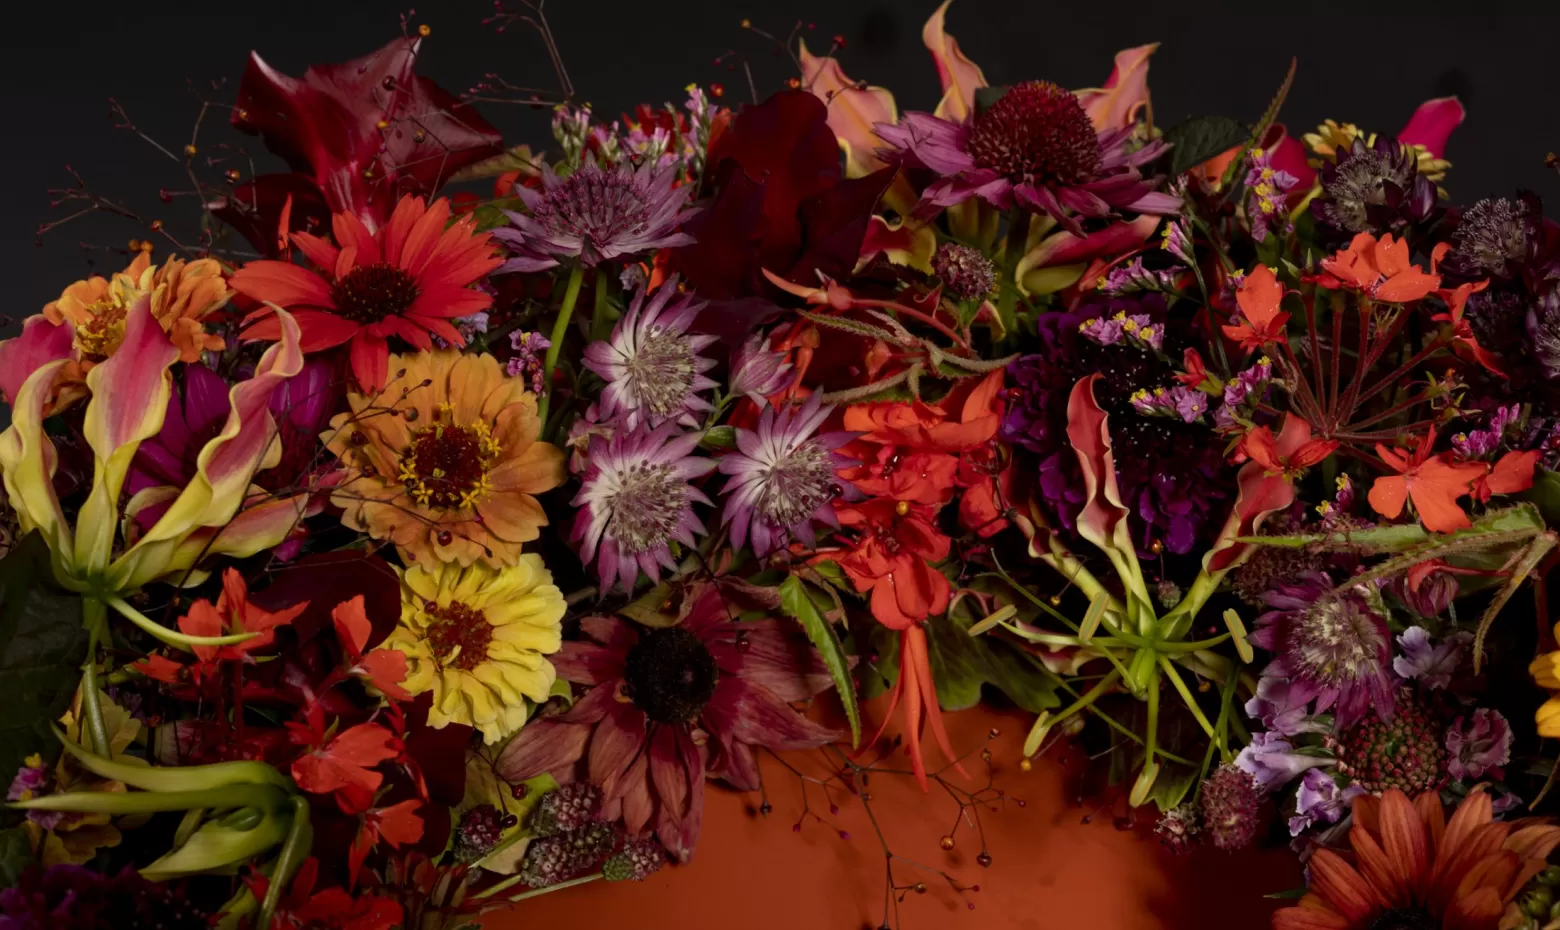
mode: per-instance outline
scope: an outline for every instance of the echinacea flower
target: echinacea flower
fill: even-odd
[[[977,197],[1003,210],[1019,207],[1052,217],[1075,235],[1084,235],[1078,217],[1102,217],[1117,209],[1150,214],[1168,214],[1180,209],[1180,199],[1155,191],[1157,179],[1144,179],[1138,168],[1156,160],[1168,146],[1159,140],[1129,151],[1134,126],[1098,130],[1076,95],[1048,81],[1029,81],[1010,87],[996,102],[965,125],[922,112],[905,113],[896,125],[878,124],[873,130],[906,163],[931,170],[940,177],[921,196],[922,209],[949,207]]]
[[[637,169],[628,161],[607,168],[588,160],[566,178],[559,178],[548,165],[542,165],[542,190],[515,187],[530,214],[507,212],[514,227],[495,230],[495,237],[509,247],[513,255],[499,270],[506,272],[531,272],[545,270],[566,262],[588,268],[662,249],[691,244],[694,237],[677,230],[692,214],[685,206],[691,186],[675,186],[676,170],[661,170],[648,162]]]
[[[689,329],[705,304],[677,290],[677,280],[674,275],[651,294],[640,289],[607,341],[592,342],[585,350],[583,364],[608,382],[599,401],[602,418],[622,419],[630,430],[642,423],[654,428],[672,419],[687,427],[698,425],[694,415],[712,408],[700,394],[716,386],[705,374],[716,362],[698,354],[716,340],[716,336],[690,334]]]
[[[564,479],[563,453],[556,447],[538,440],[540,429],[536,400],[520,379],[507,377],[492,355],[464,355],[452,349],[393,357],[392,362],[403,374],[395,383],[404,396],[387,412],[378,394],[351,392],[347,397],[349,410],[336,416],[322,439],[347,468],[332,498],[346,526],[392,542],[416,561],[470,563],[481,560],[493,566],[513,565],[521,559],[521,545],[536,538],[548,519],[534,496],[559,485]]]
[[[1386,720],[1393,715],[1394,700],[1390,664],[1390,632],[1385,618],[1370,603],[1363,591],[1355,587],[1335,593],[1331,578],[1316,572],[1280,584],[1265,599],[1271,609],[1257,618],[1250,642],[1275,654],[1272,671],[1316,691],[1316,713],[1334,707],[1340,729],[1349,726],[1370,709]]]
[[[641,573],[653,582],[659,578],[660,568],[675,569],[670,547],[673,541],[692,548],[706,529],[691,509],[694,503],[710,504],[709,497],[688,482],[716,468],[714,460],[694,455],[701,433],[680,434],[674,422],[653,430],[616,430],[609,438],[593,438],[588,449],[589,465],[580,491],[572,502],[579,510],[571,537],[587,567],[594,561],[603,592],[619,587],[630,593]]]
[[[497,763],[503,779],[514,783],[548,771],[564,782],[584,778],[601,786],[605,796],[600,816],[608,821],[620,817],[631,835],[650,828],[678,861],[688,860],[699,836],[705,776],[721,779],[744,791],[761,784],[755,749],[790,750],[817,747],[836,735],[791,709],[789,702],[806,700],[831,686],[827,670],[815,652],[786,633],[777,620],[732,621],[719,590],[712,586],[694,594],[686,615],[676,626],[648,629],[614,617],[593,617],[581,622],[585,640],[566,643],[553,660],[561,678],[590,688],[568,711],[532,720],[505,748]]]
[[[1398,789],[1389,790],[1379,799],[1363,795],[1353,801],[1353,824],[1349,837],[1355,860],[1351,861],[1332,849],[1318,848],[1308,864],[1308,892],[1298,905],[1281,909],[1273,915],[1273,930],[1370,930],[1393,927],[1433,930],[1495,930],[1523,885],[1548,865],[1547,857],[1560,841],[1560,827],[1544,824],[1519,825],[1493,821],[1491,799],[1485,791],[1476,787],[1447,819],[1439,795],[1431,791],[1412,800]]]
[[[450,223],[450,204],[445,198],[428,205],[420,198],[403,196],[386,225],[374,232],[352,213],[337,213],[333,218],[334,243],[304,232],[292,233],[291,241],[319,271],[314,272],[285,261],[255,260],[234,273],[231,286],[245,296],[293,311],[302,331],[302,351],[310,354],[349,343],[352,371],[361,390],[372,395],[384,389],[389,377],[389,337],[396,337],[423,351],[432,349],[434,335],[457,347],[467,343],[453,322],[488,308],[493,296],[472,286],[501,263],[492,250],[489,234],[476,231],[475,220],[468,215]],[[246,320],[245,340],[276,340],[280,333],[269,311],[258,311]]]
[[[787,544],[793,536],[809,548],[815,547],[814,521],[837,528],[832,503],[841,491],[835,472],[850,460],[834,451],[853,437],[849,432],[816,433],[834,409],[821,406],[815,393],[796,411],[766,407],[755,429],[739,429],[736,436],[737,450],[720,459],[719,471],[731,477],[725,488],[725,517],[734,547],[749,544],[760,559]]]
[[[407,675],[401,685],[413,695],[431,690],[434,699],[428,713],[428,726],[437,729],[453,723],[476,727],[490,745],[520,729],[527,717],[527,701],[537,705],[546,701],[556,675],[546,657],[560,649],[564,599],[538,555],[526,554],[516,564],[496,569],[478,562],[466,567],[447,563],[435,565],[415,564],[401,572],[402,621],[383,644],[407,655]]]

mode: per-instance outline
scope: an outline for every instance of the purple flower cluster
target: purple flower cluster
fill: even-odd
[[[1472,642],[1472,635],[1464,631],[1457,632],[1446,638],[1438,645],[1432,644],[1430,634],[1422,626],[1411,626],[1396,638],[1402,654],[1393,659],[1393,669],[1398,676],[1431,690],[1445,689],[1449,686],[1467,648]]]
[[[1296,795],[1296,815],[1287,820],[1291,836],[1297,836],[1302,832],[1319,823],[1333,824],[1338,822],[1351,805],[1355,798],[1366,793],[1362,787],[1352,784],[1345,788],[1340,788],[1336,779],[1319,768],[1314,768],[1305,772]]]
[[[1503,777],[1502,766],[1509,762],[1513,736],[1509,723],[1499,711],[1488,708],[1478,708],[1469,717],[1458,716],[1446,733],[1447,770],[1453,777],[1472,782],[1486,777],[1497,780]]]
[[[1208,409],[1208,396],[1202,392],[1182,385],[1176,385],[1167,389],[1163,387],[1135,392],[1130,399],[1135,410],[1146,416],[1179,416],[1186,424],[1197,422]]]
[[[1098,288],[1106,294],[1114,297],[1141,291],[1152,291],[1175,292],[1178,277],[1182,269],[1175,267],[1155,270],[1146,268],[1142,257],[1135,257],[1129,261],[1112,269]]]
[[[1455,434],[1451,440],[1453,447],[1462,458],[1469,459],[1485,459],[1493,456],[1503,444],[1508,430],[1521,420],[1521,407],[1517,403],[1498,407],[1485,427],[1468,432]]]
[[[515,353],[508,361],[507,371],[510,376],[522,378],[529,382],[530,390],[539,397],[546,392],[544,357],[546,350],[551,347],[551,341],[539,332],[516,331],[511,333],[510,341]]]
[[[1249,168],[1245,181],[1247,192],[1246,213],[1251,226],[1252,238],[1257,242],[1263,242],[1271,229],[1276,228],[1285,233],[1292,231],[1285,195],[1299,183],[1298,178],[1272,166],[1272,153],[1262,149],[1252,149]]]
[[[1255,364],[1240,372],[1225,384],[1220,406],[1214,416],[1214,425],[1221,430],[1236,429],[1241,419],[1249,419],[1250,410],[1263,401],[1267,387],[1272,377],[1272,362],[1267,356],[1261,356]]]
[[[1163,342],[1163,329],[1155,325],[1153,320],[1147,313],[1129,313],[1119,310],[1108,317],[1094,317],[1079,324],[1079,332],[1101,346],[1113,346],[1125,341],[1129,343],[1155,350],[1159,349]]]
[[[1189,266],[1195,267],[1196,263],[1192,239],[1188,231],[1188,222],[1183,218],[1178,217],[1166,224],[1163,230],[1161,247]]]
[[[1331,763],[1326,755],[1299,748],[1281,734],[1270,732],[1252,733],[1252,740],[1237,756],[1234,764],[1252,776],[1260,790],[1267,792],[1275,791],[1308,770]]]

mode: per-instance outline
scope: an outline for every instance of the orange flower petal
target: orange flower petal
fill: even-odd
[[[1310,887],[1315,894],[1324,899],[1353,924],[1362,922],[1381,911],[1381,905],[1371,885],[1339,855],[1326,848],[1316,852],[1310,863],[1311,877]]]

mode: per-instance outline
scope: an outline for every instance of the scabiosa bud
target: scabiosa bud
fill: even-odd
[[[933,259],[933,271],[951,295],[965,300],[982,298],[989,294],[995,283],[995,266],[980,251],[972,247],[950,242],[940,246]]]
[[[1198,811],[1190,801],[1163,813],[1154,830],[1163,843],[1174,855],[1184,855],[1189,853],[1198,845],[1202,828]]]
[[[1162,608],[1170,610],[1176,607],[1182,599],[1184,593],[1181,587],[1169,579],[1160,579],[1155,586],[1155,595]]]
[[[503,814],[492,804],[482,804],[468,810],[462,817],[455,831],[454,854],[460,862],[474,862],[481,859],[499,842],[503,829]]]
[[[1261,802],[1261,795],[1255,779],[1249,774],[1233,764],[1224,764],[1204,781],[1200,798],[1204,829],[1215,846],[1224,851],[1238,851],[1249,847],[1254,841],[1260,827],[1258,815]]]
[[[573,831],[535,840],[530,844],[522,861],[519,873],[522,882],[532,888],[543,888],[574,878],[598,865],[612,849],[616,840],[614,828],[610,824],[595,822]]]
[[[641,881],[658,871],[665,864],[666,856],[660,845],[652,840],[629,840],[620,851],[608,858],[603,867],[603,877],[609,881]]]
[[[1375,715],[1368,715],[1337,739],[1338,772],[1350,777],[1369,793],[1379,795],[1388,788],[1399,788],[1411,797],[1439,788],[1447,781],[1444,769],[1446,754],[1443,744],[1444,721],[1413,688],[1404,688],[1398,693],[1393,714],[1386,721]]]
[[[579,829],[597,819],[603,796],[599,788],[587,782],[577,782],[561,786],[543,796],[529,819],[528,825],[534,835],[544,837]]]

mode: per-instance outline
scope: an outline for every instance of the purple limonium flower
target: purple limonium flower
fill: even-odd
[[[1244,706],[1245,712],[1251,719],[1260,721],[1269,731],[1282,736],[1293,736],[1309,732],[1320,732],[1326,728],[1313,720],[1309,711],[1309,704],[1318,695],[1318,689],[1311,684],[1294,681],[1275,672],[1270,665],[1262,674],[1252,698]]]
[[[1503,777],[1502,766],[1509,762],[1513,735],[1509,723],[1499,711],[1488,708],[1478,708],[1468,717],[1458,716],[1448,729],[1446,736],[1447,770],[1455,778],[1473,782],[1485,777],[1498,780]]]
[[[1154,270],[1145,267],[1142,257],[1135,257],[1129,261],[1112,269],[1098,288],[1108,295],[1115,296],[1141,291],[1152,291],[1175,292],[1177,279],[1182,269],[1176,267]]]
[[[539,332],[517,331],[510,334],[511,345],[516,354],[511,357],[507,364],[507,374],[527,380],[531,391],[539,397],[546,392],[544,355],[551,346],[551,340]]]
[[[1158,350],[1163,343],[1163,329],[1155,325],[1152,317],[1146,314],[1128,314],[1123,311],[1118,311],[1108,318],[1102,316],[1086,320],[1079,325],[1079,332],[1098,344],[1105,346],[1117,345],[1123,342]]]
[[[1252,740],[1238,755],[1234,764],[1251,775],[1263,792],[1273,792],[1310,769],[1329,764],[1331,760],[1327,757],[1296,750],[1292,743],[1280,734],[1269,732],[1252,733]]]
[[[1206,394],[1182,385],[1176,385],[1169,388],[1157,388],[1152,391],[1142,390],[1132,395],[1131,402],[1138,412],[1148,416],[1177,416],[1187,423],[1196,422],[1208,409],[1208,399]]]
[[[1396,681],[1391,672],[1391,634],[1385,618],[1373,608],[1363,591],[1357,587],[1335,592],[1332,580],[1322,573],[1308,572],[1291,582],[1282,582],[1264,598],[1271,609],[1258,617],[1250,641],[1276,655],[1271,670],[1317,689],[1316,713],[1334,708],[1338,729],[1346,729],[1372,708],[1384,721],[1392,718]]]
[[[675,423],[668,422],[656,429],[616,430],[610,438],[592,440],[588,451],[589,466],[573,505],[580,508],[571,536],[585,565],[595,562],[603,593],[617,586],[630,593],[641,574],[656,582],[660,568],[675,569],[669,545],[674,541],[691,548],[707,530],[691,509],[694,503],[711,504],[707,496],[688,482],[711,471],[717,466],[713,460],[694,455],[701,434],[679,432]]]
[[[530,213],[507,212],[514,226],[494,231],[494,237],[508,246],[513,255],[498,272],[531,272],[549,269],[566,262],[588,268],[665,248],[691,244],[694,238],[676,229],[692,215],[685,207],[690,186],[674,187],[675,172],[659,170],[648,163],[637,170],[627,163],[606,167],[587,161],[566,178],[559,178],[547,164],[542,166],[542,191],[520,186],[515,188]]]
[[[877,123],[873,129],[889,147],[885,155],[934,172],[940,178],[924,191],[917,212],[928,215],[976,197],[1005,211],[1015,206],[1050,216],[1075,235],[1084,235],[1078,217],[1103,217],[1117,210],[1164,215],[1181,209],[1180,199],[1156,190],[1160,178],[1144,178],[1138,168],[1156,160],[1168,146],[1160,140],[1129,151],[1134,126],[1098,132],[1075,95],[1051,82],[1031,81],[1011,86],[997,102],[964,125],[921,112],[906,112],[896,124]]]
[[[678,291],[675,275],[649,295],[641,289],[607,341],[592,342],[584,352],[584,365],[607,381],[600,400],[602,418],[622,418],[629,430],[643,424],[653,427],[674,420],[689,428],[699,424],[694,414],[712,409],[710,403],[699,394],[717,385],[703,373],[714,366],[716,361],[699,356],[701,351],[716,340],[716,336],[689,334],[689,327],[706,304]]]
[[[1162,232],[1161,247],[1189,266],[1195,266],[1194,247],[1188,228],[1188,221],[1183,217],[1178,217],[1167,222]]]
[[[39,754],[34,753],[26,758],[13,779],[6,796],[6,800],[15,802],[35,799],[49,793],[53,782],[50,765],[46,764]],[[45,830],[52,830],[69,815],[60,811],[28,810],[27,819]]]
[[[731,363],[729,391],[732,396],[744,395],[761,404],[765,402],[765,398],[780,391],[790,380],[791,365],[786,359],[786,353],[772,351],[767,337],[755,333],[749,336],[745,342],[735,350]]]
[[[1349,810],[1355,798],[1365,793],[1362,787],[1352,784],[1341,790],[1333,777],[1319,768],[1314,768],[1305,772],[1296,794],[1296,815],[1288,819],[1288,825],[1291,836],[1297,836],[1302,832],[1319,823],[1334,824],[1340,820],[1345,811]]]
[[[1453,447],[1464,459],[1483,459],[1494,455],[1503,443],[1508,429],[1519,422],[1521,417],[1521,407],[1517,403],[1498,407],[1485,427],[1465,433],[1454,434],[1451,441]]]
[[[1416,682],[1427,689],[1443,689],[1449,686],[1462,660],[1465,651],[1473,637],[1465,631],[1457,631],[1437,645],[1433,644],[1429,632],[1420,626],[1411,626],[1396,637],[1402,653],[1393,660],[1393,669],[1400,678]]]
[[[1255,364],[1240,372],[1226,384],[1222,400],[1226,407],[1238,408],[1254,396],[1260,401],[1262,395],[1261,390],[1271,380],[1272,370],[1271,360],[1266,356],[1262,356]]]
[[[1285,195],[1299,183],[1298,178],[1285,171],[1272,167],[1272,153],[1262,149],[1253,149],[1250,154],[1250,166],[1245,181],[1248,194],[1246,210],[1254,241],[1263,242],[1271,229],[1276,228],[1285,233],[1292,231]]]
[[[725,520],[729,525],[732,544],[741,547],[746,541],[760,558],[784,546],[793,536],[810,548],[815,545],[814,521],[838,528],[832,503],[842,487],[835,473],[850,460],[834,452],[855,435],[847,432],[816,434],[834,408],[820,406],[818,395],[814,394],[797,410],[778,411],[767,405],[755,429],[737,429],[737,451],[720,459],[719,470],[732,478],[726,486]]]

